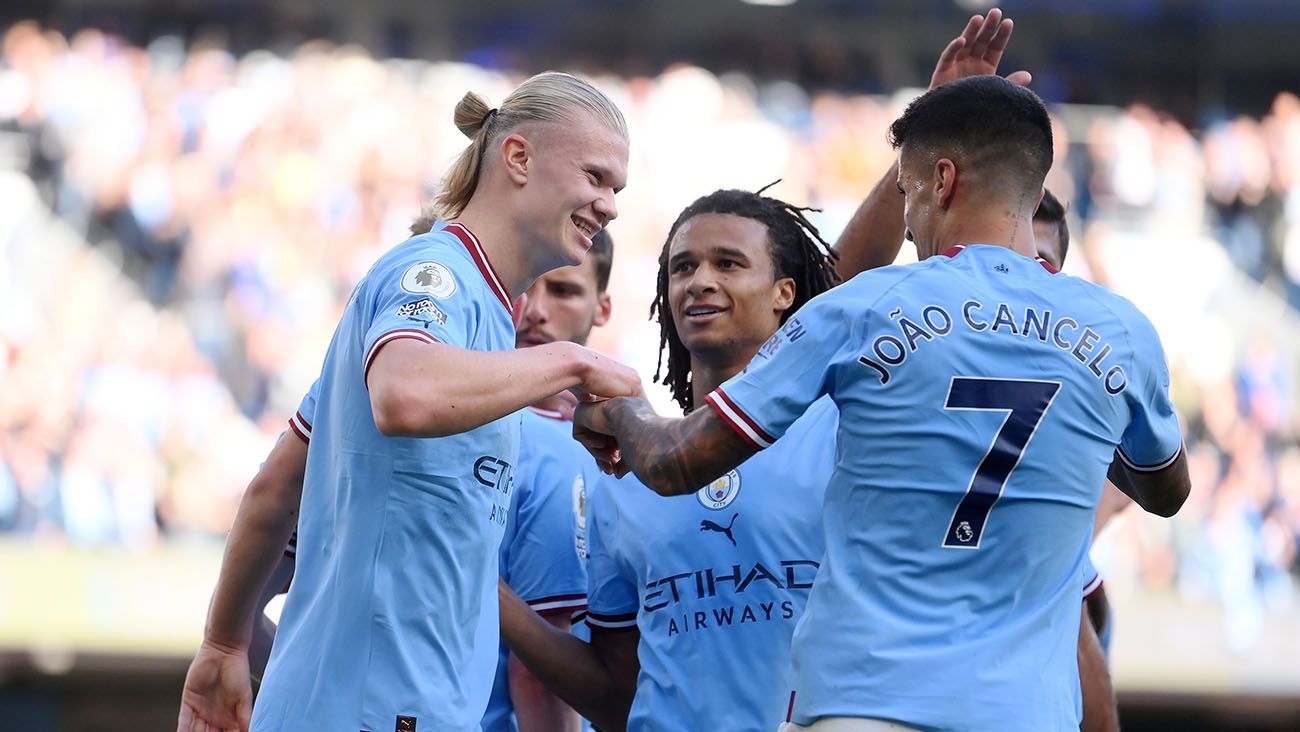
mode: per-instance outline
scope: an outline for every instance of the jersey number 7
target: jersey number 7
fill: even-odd
[[[954,511],[942,546],[952,548],[978,549],[990,511],[1000,496],[1006,482],[1019,463],[1024,451],[1061,387],[1060,382],[967,377],[953,377],[945,405],[948,410],[1001,411],[1007,414],[995,438],[976,469],[967,491]]]

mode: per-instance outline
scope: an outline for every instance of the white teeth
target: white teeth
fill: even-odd
[[[721,312],[717,309],[711,308],[690,308],[686,311],[688,316],[706,315]]]
[[[574,217],[573,222],[578,229],[588,238],[592,237],[595,233],[595,229],[591,228],[585,223],[575,218]]]

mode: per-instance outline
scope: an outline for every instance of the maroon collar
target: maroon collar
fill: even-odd
[[[467,249],[490,288],[513,318],[512,298],[503,282],[493,267],[477,237],[462,223],[448,223],[444,228],[456,236]]]

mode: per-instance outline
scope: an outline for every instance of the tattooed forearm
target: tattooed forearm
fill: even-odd
[[[674,495],[691,493],[734,468],[756,453],[757,449],[744,440],[711,409],[700,409],[685,418],[660,418],[645,400],[625,397],[611,400],[606,409],[624,460],[645,484],[660,495]]]

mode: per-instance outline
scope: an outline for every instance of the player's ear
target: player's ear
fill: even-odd
[[[531,145],[528,140],[518,133],[512,133],[504,138],[501,143],[500,152],[507,178],[515,185],[521,187],[527,183],[531,153]]]
[[[593,322],[593,326],[598,327],[605,325],[609,321],[612,311],[612,300],[608,292],[601,292],[598,296],[598,305]]]
[[[779,312],[783,312],[789,309],[793,303],[797,292],[797,288],[794,279],[789,277],[784,277],[777,280],[774,284],[774,297],[773,308]]]
[[[933,184],[934,188],[934,198],[937,206],[944,209],[950,208],[956,189],[958,171],[953,161],[948,158],[941,158],[935,163]]]

